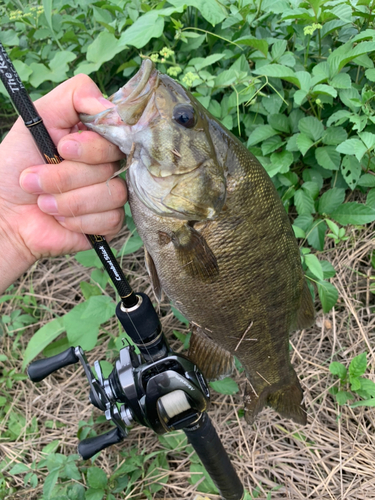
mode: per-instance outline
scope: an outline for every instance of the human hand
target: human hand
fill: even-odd
[[[47,95],[34,103],[60,154],[66,160],[58,165],[43,164],[41,156],[29,132],[20,119],[15,124],[0,146],[0,239],[3,263],[0,267],[0,290],[5,288],[39,258],[75,252],[91,248],[84,234],[103,234],[109,238],[118,232],[122,225],[124,217],[123,206],[127,199],[125,182],[119,178],[112,179],[106,186],[106,181],[119,167],[117,161],[124,157],[119,149],[95,133],[87,130],[79,131],[79,113],[95,114],[113,105],[102,97],[103,96],[92,80],[85,75],[79,75],[60,85]]]

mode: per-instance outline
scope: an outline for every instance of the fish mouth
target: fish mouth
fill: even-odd
[[[84,114],[80,114],[80,121],[90,129],[102,133],[103,126],[133,125],[137,123],[142,115],[153,92],[158,85],[159,81],[159,74],[155,67],[153,62],[149,59],[145,59],[142,64],[138,72],[122,87],[108,99],[115,107],[107,109],[100,113],[94,115]]]

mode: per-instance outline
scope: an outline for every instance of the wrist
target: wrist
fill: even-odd
[[[3,219],[0,214],[0,247],[1,251],[0,268],[0,294],[2,294],[9,286],[32,266],[37,260],[26,247],[22,241],[21,237],[16,235],[5,219]]]

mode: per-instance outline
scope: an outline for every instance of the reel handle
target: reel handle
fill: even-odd
[[[78,451],[82,458],[85,460],[89,459],[97,453],[102,450],[114,444],[120,443],[126,436],[122,433],[120,429],[116,427],[116,428],[101,435],[94,437],[85,439],[81,441],[78,445]]]
[[[48,358],[40,359],[30,364],[27,370],[27,373],[31,381],[35,382],[39,382],[45,378],[52,373],[68,365],[78,363],[79,359],[76,354],[74,346],[54,356]]]

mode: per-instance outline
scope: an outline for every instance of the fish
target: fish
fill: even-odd
[[[192,332],[188,356],[199,368],[208,380],[219,380],[232,374],[235,366],[234,356],[238,358],[246,374],[246,386],[244,392],[244,413],[246,421],[251,425],[262,408],[269,405],[282,417],[303,425],[307,421],[301,385],[289,358],[289,335],[293,330],[307,328],[314,320],[313,301],[302,269],[299,249],[289,218],[271,179],[260,163],[246,147],[198,102],[196,98],[178,82],[157,70],[151,60],[145,59],[137,73],[109,99],[114,106],[96,115],[81,115],[80,119],[86,126],[119,147],[127,155],[126,174],[130,207],[137,230],[144,243],[146,265],[156,298],[160,301],[163,291],[173,304],[190,322]]]

